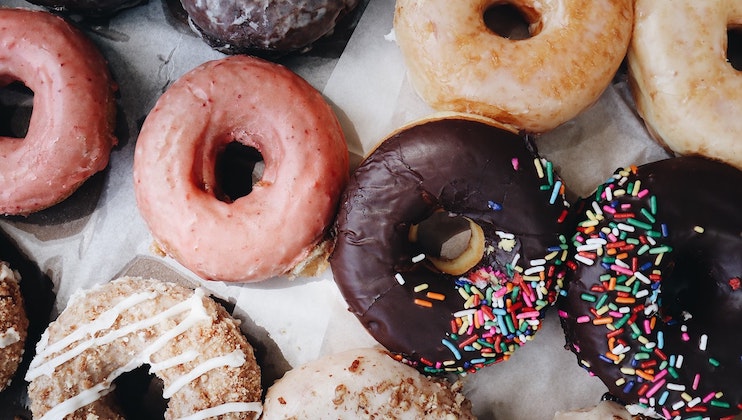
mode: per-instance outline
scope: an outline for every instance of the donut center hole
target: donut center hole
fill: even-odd
[[[420,252],[438,269],[443,272],[454,275],[459,275],[465,273],[480,261],[483,254],[484,238],[481,228],[468,218],[458,215],[453,215],[445,211],[436,211],[430,217],[411,227],[409,234],[409,240],[416,245]]]
[[[237,141],[233,141],[228,143],[222,152],[217,156],[216,165],[216,174],[217,190],[214,194],[222,201],[230,203],[249,194],[252,190],[253,186],[261,180],[264,168],[264,160],[262,155],[256,148],[245,145]]]
[[[3,86],[0,81],[0,136],[14,138],[24,138],[27,134],[33,108],[33,91],[27,87],[22,82],[15,81]]]
[[[535,11],[531,10],[521,9],[509,3],[496,3],[485,9],[483,16],[485,26],[492,32],[502,37],[513,40],[521,40],[530,38],[535,35],[536,29],[534,23],[538,21],[538,17]]]
[[[727,31],[727,59],[735,70],[742,71],[742,26],[738,26],[736,27],[730,27]]]
[[[120,375],[113,382],[115,388],[113,392],[115,398],[125,418],[134,419],[162,419],[167,408],[168,401],[162,397],[163,386],[163,382],[153,374],[149,374],[150,365],[146,364]]]

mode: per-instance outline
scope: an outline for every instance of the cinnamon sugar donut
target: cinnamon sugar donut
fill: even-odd
[[[396,39],[405,61],[411,83],[423,99],[434,109],[477,113],[531,132],[545,132],[574,117],[598,99],[613,78],[625,55],[630,38],[633,19],[633,0],[580,0],[576,1],[554,0],[519,0],[505,2],[517,8],[528,19],[530,36],[525,39],[508,39],[490,30],[483,17],[490,7],[504,3],[488,0],[453,1],[445,0],[398,0],[395,5],[394,28]]]
[[[50,324],[37,346],[37,352],[26,375],[33,418],[44,419],[75,418],[115,418],[119,416],[112,405],[112,383],[119,376],[145,364],[150,366],[149,370],[164,382],[163,397],[169,400],[166,418],[202,419],[218,415],[228,418],[258,418],[262,410],[261,403],[260,369],[255,361],[252,348],[240,331],[239,325],[227,312],[200,289],[192,290],[175,284],[149,279],[125,277],[74,295],[58,318]]]
[[[24,215],[50,207],[68,197],[87,179],[107,166],[110,152],[116,141],[113,132],[115,112],[114,86],[105,60],[91,41],[61,18],[46,12],[17,9],[0,8],[0,87],[19,80],[34,93],[33,110],[25,139],[0,137],[0,214]]]
[[[653,137],[669,149],[680,155],[697,154],[724,161],[742,169],[742,143],[739,139],[742,127],[742,74],[731,65],[727,56],[727,32],[730,28],[742,26],[742,3],[734,1],[709,0],[705,1],[681,0],[672,2],[648,0],[637,0],[635,25],[628,56],[631,90],[636,101],[636,107]]]
[[[11,269],[6,262],[0,261],[0,391],[4,390],[10,383],[22,360],[29,322],[26,314],[19,284],[20,276],[18,272]]]

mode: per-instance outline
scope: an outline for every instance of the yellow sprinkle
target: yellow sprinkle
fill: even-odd
[[[459,288],[458,291],[461,296],[466,300],[467,300],[471,297],[470,296],[463,288]]]
[[[427,289],[430,286],[426,283],[424,283],[418,285],[413,288],[414,292],[419,292]]]
[[[544,176],[543,168],[541,164],[541,162],[539,158],[534,158],[534,165],[535,167],[539,178],[543,178]]]
[[[681,392],[681,398],[685,400],[686,402],[690,402],[692,399],[691,394],[690,396],[687,392],[683,392],[682,394]]]
[[[641,184],[641,180],[637,180],[634,185],[633,188],[632,192],[632,196],[636,197],[638,194],[640,190]]]
[[[703,227],[699,226],[696,226],[692,229],[694,229],[694,231],[700,234],[700,233],[704,233],[705,229]]]

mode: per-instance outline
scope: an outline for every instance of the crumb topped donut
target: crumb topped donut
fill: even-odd
[[[721,418],[734,415],[742,409],[742,337],[735,332],[742,321],[742,220],[738,215],[742,202],[742,172],[729,165],[700,157],[681,157],[619,170],[589,198],[583,202],[573,243],[575,247],[574,276],[564,288],[566,295],[558,300],[568,347],[576,354],[580,365],[600,378],[618,400],[639,406],[666,418]]]
[[[308,48],[314,42],[333,31],[337,21],[356,8],[360,0],[289,0],[285,1],[253,0],[238,1],[232,0],[217,0],[207,1],[183,0],[182,4],[189,17],[189,22],[194,30],[201,35],[205,42],[220,51],[232,54],[253,54],[261,56],[278,56]]]
[[[533,338],[547,309],[553,303],[565,273],[569,207],[563,195],[564,186],[549,162],[536,156],[523,138],[489,119],[474,116],[445,114],[414,122],[389,136],[357,167],[344,194],[337,220],[337,244],[330,260],[334,277],[352,312],[381,344],[402,360],[429,374],[473,372],[484,366],[508,359],[517,348]],[[437,239],[425,239],[424,230],[452,233]]]
[[[690,0],[668,2],[649,0],[637,0],[635,25],[628,56],[630,83],[637,109],[653,137],[663,145],[680,155],[696,154],[724,161],[742,169],[742,144],[739,140],[742,126],[742,74],[732,66],[727,56],[728,29],[742,26],[742,3],[733,1],[710,0],[701,2]]]
[[[87,179],[107,166],[111,149],[117,141],[113,133],[115,118],[114,85],[105,60],[93,43],[64,20],[47,12],[20,9],[0,8],[0,87],[18,81],[34,92],[33,110],[25,138],[0,137],[0,214],[13,215],[26,215],[49,207],[68,197]]]
[[[264,405],[264,418],[320,419],[324,418],[345,419],[365,418],[408,419],[436,418],[441,419],[474,419],[471,409],[471,402],[459,391],[460,383],[452,384],[424,376],[411,367],[398,363],[385,350],[374,348],[360,348],[329,355],[290,370],[268,389]]]
[[[29,322],[27,318],[19,284],[20,276],[18,272],[13,270],[6,262],[0,261],[0,391],[4,390],[10,383],[22,360]]]
[[[575,1],[553,0],[518,0],[505,2],[488,0],[453,1],[443,0],[401,0],[396,2],[394,21],[395,37],[404,58],[411,83],[423,99],[436,110],[478,113],[530,132],[545,132],[571,119],[598,99],[619,68],[628,48],[633,20],[633,0],[583,0]],[[523,39],[510,39],[497,34],[486,25],[484,14],[495,5],[510,4],[523,13],[529,24],[529,35]]]
[[[325,267],[329,243],[327,235],[349,172],[348,151],[343,132],[333,111],[318,91],[286,67],[248,56],[233,56],[202,64],[176,81],[162,96],[145,120],[137,141],[134,160],[134,176],[137,205],[161,249],[198,275],[209,280],[250,282],[286,274],[312,274]],[[260,179],[248,194],[234,199],[225,195],[217,173],[217,161],[231,143],[254,148],[262,155],[265,167]],[[250,173],[242,174],[244,183],[249,183]]]
[[[149,371],[163,381],[163,398],[169,399],[166,418],[202,419],[222,415],[232,418],[257,419],[262,411],[261,402],[260,370],[254,358],[253,349],[242,334],[237,323],[227,312],[200,289],[192,290],[175,284],[149,279],[125,277],[74,295],[60,316],[50,324],[37,346],[37,352],[26,375],[33,418],[44,419],[75,418],[114,418],[119,416],[112,405],[112,383],[119,376],[145,364],[149,365]]]

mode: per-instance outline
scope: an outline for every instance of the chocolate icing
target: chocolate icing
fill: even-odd
[[[183,6],[189,17],[189,21],[193,29],[201,35],[205,42],[219,51],[230,54],[246,53],[267,57],[275,57],[309,47],[314,42],[331,32],[338,21],[349,13],[359,4],[359,0],[295,0],[287,1],[247,0],[243,1],[225,0],[202,2],[191,0],[182,0]]]
[[[629,306],[637,315],[621,322],[620,313],[601,315],[615,317],[610,327],[594,325],[595,311],[603,295],[612,302],[619,292],[602,290],[611,280],[601,283],[600,276],[619,278],[618,285],[627,277],[611,268],[611,260],[595,258],[595,263],[577,261],[574,277],[566,286],[559,305],[568,348],[576,353],[580,365],[600,377],[614,396],[630,404],[641,403],[668,417],[679,415],[685,418],[700,415],[718,418],[738,412],[742,402],[742,335],[736,333],[742,321],[742,291],[739,286],[742,275],[742,219],[739,214],[742,203],[742,172],[725,164],[699,157],[681,157],[652,163],[624,172],[599,188],[595,195],[580,202],[578,234],[574,236],[577,246],[585,244],[591,228],[587,226],[598,208],[607,215],[604,205],[616,208],[625,213],[634,213],[634,231],[622,234],[614,241],[605,234],[608,243],[601,251],[609,258],[606,247],[618,241],[641,238],[635,245],[622,248],[631,270],[653,274],[648,283],[639,281],[635,290],[648,289],[648,294]],[[610,350],[607,337],[613,329],[616,340],[622,340],[630,348],[617,364],[603,356]],[[594,228],[598,230],[607,225],[624,229],[629,222],[625,217],[604,219]],[[638,191],[616,197],[615,191],[638,183]],[[670,384],[681,384],[692,400],[687,400]],[[647,378],[625,369],[625,375],[620,368],[641,369]],[[650,242],[639,237],[652,230]],[[609,189],[614,197],[608,200],[602,192]],[[632,298],[641,292],[632,291],[625,296]],[[582,253],[589,260],[595,257],[589,252]],[[646,339],[647,343],[638,342],[638,334]],[[712,394],[720,391],[724,394],[720,397]]]
[[[453,314],[464,309],[463,290],[473,293],[471,282],[438,272],[427,261],[412,262],[421,250],[408,240],[409,226],[420,222],[439,209],[470,218],[483,228],[489,250],[479,264],[462,278],[479,273],[482,267],[492,267],[490,271],[513,272],[511,264],[519,253],[518,265],[529,269],[529,261],[540,259],[550,253],[566,257],[566,236],[572,228],[564,221],[568,211],[563,195],[551,192],[562,183],[551,171],[540,179],[535,168],[534,153],[524,138],[482,122],[460,118],[441,118],[411,126],[386,139],[356,170],[343,197],[337,220],[337,244],[330,261],[336,281],[351,310],[380,343],[409,363],[428,373],[473,371],[485,365],[506,359],[515,348],[532,336],[544,311],[554,299],[565,268],[557,256],[545,262],[543,308],[524,330],[506,337],[492,336],[482,328],[465,334],[451,334]],[[485,294],[495,288],[514,286],[516,281],[493,278],[476,281],[477,288]],[[492,350],[486,357],[461,343],[478,334],[485,351]],[[496,231],[514,233],[511,250],[498,245],[501,240]],[[429,284],[428,290],[445,296],[444,300],[428,299],[426,293],[413,290],[420,284]],[[416,298],[429,301],[431,308],[414,303]],[[458,347],[459,359],[444,343]],[[526,282],[519,273],[517,282],[522,288]],[[484,301],[474,309],[487,306]],[[537,158],[538,165],[547,163]]]

